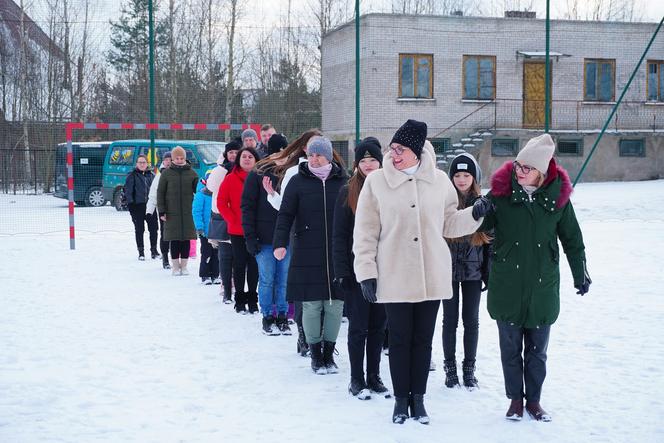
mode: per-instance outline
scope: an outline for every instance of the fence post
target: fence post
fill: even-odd
[[[70,250],[75,250],[75,231],[74,208],[74,189],[73,166],[73,148],[72,143],[74,123],[66,123],[65,128],[66,133],[67,153],[66,164],[67,162],[67,183],[68,189],[69,211],[69,221],[70,243]]]

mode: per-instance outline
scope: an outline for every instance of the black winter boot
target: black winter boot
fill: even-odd
[[[245,314],[246,312],[246,294],[243,292],[237,291],[235,294],[235,312]]]
[[[273,316],[271,315],[262,318],[262,330],[265,335],[273,336],[275,335],[279,335],[278,329],[276,328],[275,324],[275,320]]]
[[[163,269],[167,269],[165,270],[171,269],[171,266],[169,262],[168,255],[169,254],[166,254],[162,256],[162,263]]]
[[[463,383],[465,387],[472,391],[473,390],[479,388],[478,381],[474,375],[475,369],[475,360],[464,360],[462,363],[463,379]]]
[[[357,377],[351,377],[350,383],[348,387],[348,390],[351,395],[361,400],[367,400],[371,398],[370,392],[365,381],[363,376],[359,378]]]
[[[457,369],[456,360],[444,360],[444,371],[446,375],[445,379],[445,383],[446,387],[450,388],[459,387],[459,382],[457,373]]]
[[[427,413],[424,406],[423,400],[424,394],[411,394],[409,399],[410,413],[411,417],[420,423],[428,425],[430,421]]]
[[[258,304],[258,300],[257,293],[255,292],[250,292],[246,293],[246,300],[248,307],[248,312],[251,314],[257,313],[259,311]]]
[[[297,347],[297,351],[302,357],[306,357],[309,351],[309,347],[306,341],[304,330],[302,325],[298,325],[298,334]]]
[[[406,397],[395,397],[395,403],[393,411],[393,415],[392,419],[394,424],[403,424],[409,418],[408,411],[408,407],[409,399]]]
[[[309,345],[309,348],[311,352],[311,367],[313,372],[319,375],[323,375],[327,373],[326,369],[323,362],[323,352],[322,348],[323,346],[322,342]]]
[[[277,318],[276,321],[276,325],[278,329],[279,332],[283,335],[292,335],[292,332],[288,323],[287,315],[283,313],[279,313]]]
[[[367,374],[367,385],[369,390],[375,393],[383,395],[386,399],[390,397],[389,389],[384,385],[379,375],[377,374]]]
[[[144,250],[143,249],[139,249],[138,252],[138,260],[143,261],[145,260]]]
[[[338,367],[333,358],[335,349],[335,342],[323,341],[323,363],[326,369],[328,374],[333,374],[338,373]]]

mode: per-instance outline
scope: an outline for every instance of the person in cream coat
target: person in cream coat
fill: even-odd
[[[440,300],[452,298],[452,270],[451,255],[444,237],[455,238],[473,233],[481,225],[482,217],[492,210],[491,202],[482,197],[470,207],[459,211],[457,193],[447,174],[436,168],[433,147],[426,141],[427,127],[425,123],[409,119],[395,134],[383,162],[384,167],[367,177],[357,205],[353,250],[355,256],[354,269],[364,296],[370,302],[385,303],[389,332],[389,362],[395,397],[393,422],[401,424],[410,416],[421,423],[430,423],[423,403],[430,363],[432,342]]]

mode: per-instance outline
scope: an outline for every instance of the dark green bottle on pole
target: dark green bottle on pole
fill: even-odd
[[[149,123],[155,123],[154,110],[154,38],[153,7],[153,0],[148,0],[148,14],[149,50]],[[157,158],[155,150],[155,133],[154,129],[150,129],[150,151],[151,155],[149,160],[154,168],[159,167],[156,164]]]

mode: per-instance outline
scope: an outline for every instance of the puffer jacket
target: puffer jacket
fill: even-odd
[[[125,182],[124,189],[125,196],[127,201],[127,205],[142,204],[147,204],[149,196],[150,187],[155,176],[150,170],[141,171],[136,168],[128,174]]]
[[[208,237],[210,221],[212,201],[212,194],[200,180],[195,194],[192,207],[192,213],[196,230],[203,230],[205,237]]]

